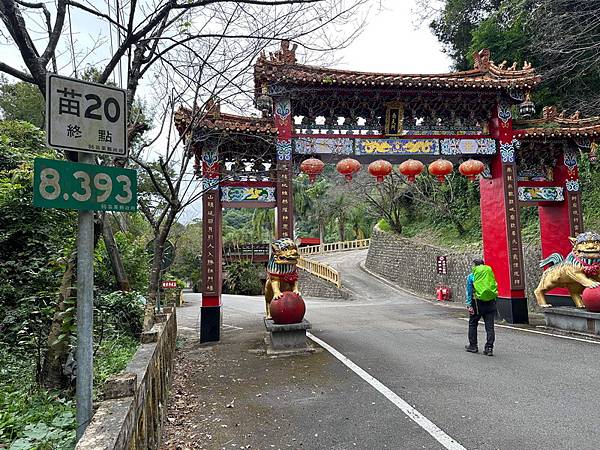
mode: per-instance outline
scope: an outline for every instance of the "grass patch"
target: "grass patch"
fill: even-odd
[[[130,335],[123,334],[103,341],[97,350],[94,361],[94,396],[96,401],[99,392],[108,377],[121,371],[124,370],[139,346],[139,341]]]
[[[11,450],[52,450],[72,449],[74,445],[76,423],[75,416],[75,402],[65,393],[46,390],[37,386],[34,377],[34,360],[26,354],[17,352],[3,345],[0,349],[0,444],[6,446]]]
[[[11,450],[65,450],[74,448],[76,424],[74,392],[49,391],[36,384],[34,373],[35,360],[24,352],[18,352],[4,344],[0,344],[0,448],[7,448]],[[123,370],[139,346],[138,340],[132,336],[123,334],[105,339],[97,350],[94,359],[94,396],[96,400],[100,388],[109,376]]]

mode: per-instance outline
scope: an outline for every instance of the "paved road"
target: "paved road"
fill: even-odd
[[[461,445],[469,449],[600,449],[600,345],[504,328],[497,329],[496,355],[492,358],[464,352],[467,325],[463,311],[453,310],[430,303],[380,282],[360,269],[359,262],[365,258],[365,251],[332,254],[324,258],[341,271],[344,286],[352,291],[351,300],[345,302],[307,301],[307,318],[313,323],[313,334],[333,347],[404,400]],[[310,432],[320,429],[322,442],[300,448],[330,449],[335,448],[395,449],[444,448],[427,430],[412,421],[394,404],[326,352],[329,375],[340,382],[323,403],[306,403],[313,416],[293,419]],[[262,302],[242,297],[228,297],[224,302],[224,322],[230,327],[262,314]],[[319,416],[319,427],[313,426]]]

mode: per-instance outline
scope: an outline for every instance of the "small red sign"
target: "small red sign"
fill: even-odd
[[[161,283],[161,287],[164,289],[176,288],[177,286],[177,282],[175,281],[169,280],[167,281],[162,281]]]

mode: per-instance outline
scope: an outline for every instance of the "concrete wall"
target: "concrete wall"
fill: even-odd
[[[371,242],[365,265],[368,269],[408,290],[427,298],[435,298],[436,286],[441,283],[448,285],[452,288],[454,302],[464,302],[465,296],[465,282],[467,275],[471,272],[472,260],[476,257],[481,257],[482,252],[473,251],[469,252],[457,252],[450,249],[418,243],[391,232],[383,232],[376,227],[373,231]],[[541,275],[541,270],[538,266],[541,252],[537,249],[526,249],[525,253],[526,283],[527,287],[526,293],[531,308],[535,304],[533,293]],[[448,256],[448,275],[437,275],[436,262],[436,256]]]
[[[314,275],[304,270],[299,268],[298,271],[300,287],[300,291],[303,297],[309,297],[330,298],[339,299],[348,297],[347,293],[342,289],[338,289],[336,285]],[[342,284],[343,282],[343,272],[342,274]]]
[[[105,400],[100,403],[89,426],[77,445],[75,450],[137,450],[158,449],[160,444],[161,426],[166,406],[169,388],[173,371],[177,327],[175,308],[164,308],[165,314],[157,315],[157,322],[149,332],[143,333],[141,345],[123,373],[108,379],[103,391]]]

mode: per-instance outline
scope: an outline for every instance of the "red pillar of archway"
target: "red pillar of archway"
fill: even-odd
[[[218,152],[216,148],[205,148],[202,152],[203,189],[205,192],[203,196],[203,214],[202,277],[202,300],[200,318],[200,342],[207,342],[219,341],[221,332],[221,301],[222,279],[222,234],[221,230],[222,210],[219,187],[220,175],[220,168]]]
[[[274,105],[274,116],[275,122],[278,132],[278,136],[276,145],[277,165],[277,190],[276,239],[287,237],[293,239],[294,229],[293,186],[292,146],[291,141],[293,125],[292,122],[291,103],[289,98],[276,98]]]
[[[564,187],[565,201],[549,204],[543,204],[538,207],[540,224],[542,256],[543,259],[555,252],[565,256],[571,251],[572,247],[568,237],[577,235],[583,231],[583,220],[580,197],[580,188],[577,163],[577,153],[573,148],[565,147],[558,163],[554,169],[554,183]],[[550,304],[557,306],[574,306],[567,289],[555,289],[546,294]]]
[[[528,323],[528,311],[525,293],[524,271],[517,189],[517,181],[511,112],[508,104],[500,101],[490,124],[490,131],[499,144],[499,151],[490,163],[491,177],[480,181],[482,232],[485,262],[493,268],[498,282],[499,297],[498,302],[498,315],[510,323]]]

